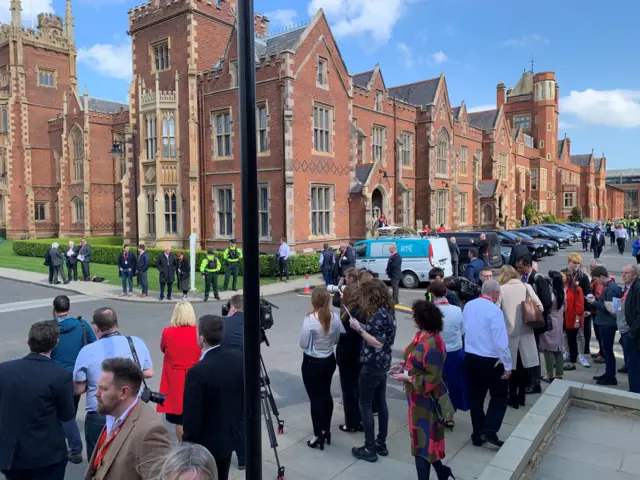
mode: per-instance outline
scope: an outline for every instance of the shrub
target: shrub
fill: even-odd
[[[582,222],[583,220],[583,216],[582,211],[580,206],[574,206],[571,211],[570,215],[568,219],[572,222]]]
[[[30,257],[44,258],[47,250],[53,242],[52,238],[47,240],[17,240],[12,243],[13,250],[16,255]],[[292,255],[289,260],[289,271],[291,275],[313,274],[320,272],[319,261],[319,254]],[[116,265],[123,246],[103,245],[93,243],[92,247],[91,256],[92,263],[111,265]],[[260,255],[260,277],[275,277],[278,273],[278,266],[274,255]],[[146,250],[150,257],[150,264],[152,268],[156,265],[158,256],[165,251],[160,248],[147,248]],[[207,255],[206,251],[197,250],[195,263],[197,272],[199,271],[201,262]],[[225,272],[225,267],[222,250],[213,252],[222,264],[221,273]],[[184,252],[188,256],[190,251],[181,249],[171,249],[176,256],[179,252]],[[240,261],[239,272],[242,275],[242,261]],[[137,254],[137,250],[132,248],[133,251]]]
[[[103,245],[122,246],[124,242],[123,237],[118,236],[116,237],[84,237],[91,246],[96,245]],[[42,243],[46,244],[50,246],[52,242],[57,242],[61,245],[67,246],[69,241],[74,241],[75,245],[79,245],[82,237],[72,237],[68,238],[58,238],[36,239],[31,239],[28,241]]]

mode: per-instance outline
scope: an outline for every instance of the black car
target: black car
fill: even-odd
[[[548,249],[544,244],[530,240],[522,239],[522,244],[526,246],[534,259],[537,259],[542,257],[547,253]],[[516,238],[519,238],[514,234],[507,231],[502,231],[496,230],[495,232],[498,237],[500,241],[501,246],[513,248],[516,244]]]
[[[523,239],[523,240],[532,241],[542,245],[547,248],[545,255],[552,255],[559,250],[560,246],[558,242],[549,239],[539,238],[534,238],[530,236],[523,232],[511,230],[509,232]]]
[[[522,232],[534,238],[540,238],[553,240],[559,244],[561,249],[570,245],[570,241],[568,236],[557,234],[548,230],[543,229],[534,227],[523,227],[514,230],[517,232]]]
[[[460,250],[459,265],[460,272],[464,271],[469,261],[468,257],[468,253],[471,248],[476,248],[480,240],[479,238],[481,233],[485,233],[489,247],[488,258],[485,260],[490,268],[495,269],[500,268],[503,264],[500,247],[500,241],[495,232],[482,230],[484,231],[460,232],[443,232],[435,234],[440,237],[447,238],[455,237]]]

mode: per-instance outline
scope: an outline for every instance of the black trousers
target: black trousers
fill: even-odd
[[[585,343],[584,352],[581,352],[585,355],[591,355],[590,344],[592,333],[592,317],[593,316],[589,315],[584,317],[584,328],[583,328]]]
[[[578,349],[577,339],[579,331],[579,329],[566,329],[565,332],[567,336],[567,341],[569,348],[569,359],[570,363],[576,363],[579,354]],[[586,331],[585,333],[585,344],[586,342]]]
[[[72,280],[77,281],[78,276],[77,267],[77,262],[72,264],[68,262],[67,261],[66,267],[67,265],[67,275],[69,280]]]
[[[602,251],[602,247],[598,246],[595,246],[594,249],[594,258],[596,259],[600,257]]]
[[[35,469],[21,470],[3,470],[2,472],[7,480],[64,480],[67,463],[67,458],[65,460],[59,463],[45,467]]]
[[[361,423],[361,415],[359,401],[359,377],[361,368],[361,364],[357,358],[353,362],[344,361],[339,362],[338,365],[342,395],[345,423],[346,427],[350,429],[354,429],[359,427]]]
[[[279,279],[282,280],[283,274],[288,282],[289,279],[289,259],[286,259],[281,257],[281,258],[277,259],[279,260]]]
[[[458,276],[458,273],[459,261],[452,261],[452,276]]]
[[[624,254],[625,249],[626,239],[622,238],[621,238],[616,239],[616,240],[618,248],[620,254]]]
[[[304,385],[310,401],[311,417],[315,437],[320,437],[324,432],[329,432],[334,405],[331,393],[331,381],[336,368],[336,360],[333,354],[326,358],[316,358],[305,354],[303,358],[302,369],[302,376]]]
[[[231,455],[226,456],[222,457],[216,456],[214,454],[214,459],[216,464],[218,475],[217,480],[228,480],[230,467],[231,463]]]
[[[169,283],[160,283],[160,299],[164,298],[165,294],[165,287],[166,285],[167,293],[167,299],[171,299],[172,292],[173,282]]]
[[[509,380],[509,399],[512,401],[520,401],[525,399],[525,389],[529,383],[529,371],[523,367],[521,356],[519,350],[517,356],[516,368],[512,372],[512,374]]]
[[[479,442],[481,434],[495,434],[499,431],[506,412],[508,395],[508,382],[501,379],[505,369],[502,364],[496,365],[498,359],[478,356],[470,353],[465,354],[464,364],[467,381],[473,432],[472,439]],[[486,414],[483,408],[487,392],[490,396],[490,400]]]
[[[219,298],[218,285],[218,272],[210,272],[205,274],[205,290],[204,299],[208,299],[211,289],[213,288],[214,297]]]
[[[587,251],[588,249],[588,240],[586,239],[582,239],[582,246],[584,251]]]
[[[399,287],[400,279],[392,279],[391,282],[393,301],[394,299],[394,304],[399,304]]]
[[[87,281],[90,280],[90,263],[88,262],[81,262],[81,268],[83,276],[83,280]]]
[[[238,262],[233,262],[226,265],[224,281],[223,290],[228,290],[229,278],[233,275],[232,286],[232,290],[237,290],[238,265]]]
[[[54,274],[55,270],[53,266],[48,266],[48,281],[50,285],[54,280]]]

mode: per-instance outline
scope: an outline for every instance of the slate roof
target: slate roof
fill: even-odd
[[[454,107],[452,110],[454,117],[454,119],[458,120],[459,119],[459,115],[461,110],[461,106],[457,106],[459,107]]]
[[[485,130],[490,130],[494,129],[498,114],[499,110],[495,109],[485,111],[469,113],[468,115],[469,123],[473,126]]]
[[[532,94],[533,90],[533,72],[529,71],[525,71],[515,86],[508,90],[507,97],[514,97],[524,95]]]
[[[579,155],[571,155],[570,160],[571,163],[579,166],[584,167],[589,166],[591,158],[591,154],[581,154]]]
[[[557,153],[557,157],[560,158],[562,158],[563,151],[564,149],[565,139],[558,141]]]
[[[480,194],[480,198],[490,198],[494,196],[496,192],[498,181],[496,180],[487,180],[478,182],[478,187]]]
[[[129,110],[129,105],[127,104],[95,98],[88,97],[88,107],[89,111],[105,113],[111,114],[120,112],[120,109]]]
[[[367,180],[374,165],[370,164],[371,165],[360,165],[356,166],[356,179],[358,183],[354,185],[350,188],[350,193],[361,193],[364,185]]]
[[[595,167],[595,171],[598,172],[600,171],[604,162],[602,157],[600,158],[595,158],[594,161]]]
[[[356,73],[353,77],[353,84],[360,87],[365,88],[371,79],[371,78],[373,74],[374,70],[370,71],[364,72],[357,74]]]
[[[256,57],[259,58],[262,56],[269,56],[277,54],[287,50],[293,50],[305,30],[307,27],[306,25],[266,38],[257,38],[255,42]]]
[[[401,86],[393,87],[388,90],[389,97],[397,99],[415,105],[426,105],[434,103],[437,89],[439,83],[440,77],[439,77]]]

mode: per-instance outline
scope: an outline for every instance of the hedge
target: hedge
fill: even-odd
[[[79,245],[82,238],[85,238],[90,245],[101,245],[122,246],[124,242],[123,237],[81,237],[75,238],[57,238],[35,239],[28,240],[27,241],[47,244],[49,247],[54,241],[64,246],[68,246],[68,242],[73,241],[75,245]]]
[[[319,254],[292,255],[289,260],[289,274],[294,275],[299,275],[320,273]],[[30,257],[43,258],[52,241],[50,239],[45,242],[40,240],[15,240],[12,245],[13,251],[16,255]],[[122,250],[122,246],[91,244],[91,259],[93,263],[109,265],[117,265],[117,261]],[[275,255],[260,255],[260,274],[264,277],[273,277],[279,274]],[[165,251],[159,248],[146,248],[150,256],[150,265],[155,266],[158,256]],[[200,269],[200,264],[206,256],[206,252],[200,250],[196,251],[196,269]],[[222,266],[221,272],[225,271],[222,251],[215,251],[215,254],[221,262]],[[182,251],[188,256],[189,250],[172,249],[174,255]],[[240,272],[242,272],[242,261],[240,261]]]

